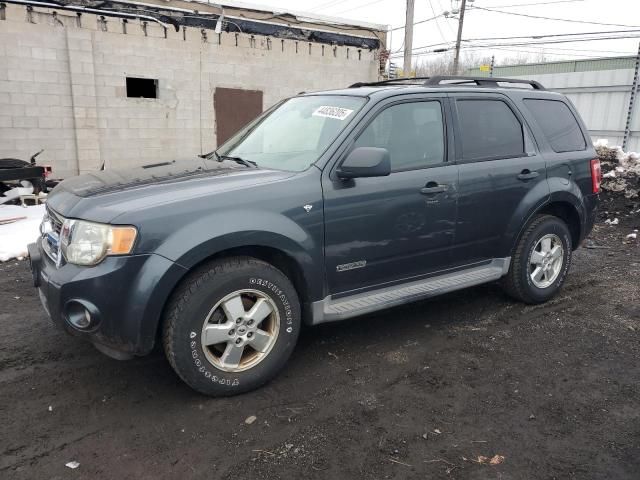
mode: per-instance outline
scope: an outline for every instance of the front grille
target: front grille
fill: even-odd
[[[62,217],[47,206],[46,209],[52,229],[55,233],[59,235],[61,231],[63,222],[64,222],[64,218]]]
[[[65,219],[46,205],[46,214],[41,227],[42,240],[41,240],[43,248],[48,257],[59,267],[61,263],[60,240],[60,235],[62,228]]]

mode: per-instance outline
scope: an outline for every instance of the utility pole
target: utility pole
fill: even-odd
[[[639,88],[640,78],[640,43],[639,46],[636,58],[633,82],[631,91],[630,93],[629,102],[622,145],[622,149],[625,150],[631,135],[631,126],[634,115],[634,108],[636,100],[636,96]]]
[[[463,27],[464,17],[466,6],[466,0],[461,0],[460,14],[459,21],[455,51],[454,63],[453,65],[454,75],[458,75],[460,46],[461,42]]]
[[[414,21],[414,8],[415,0],[407,0],[406,5],[406,14],[404,46],[404,62],[403,69],[405,78],[411,76],[412,60],[413,27]]]

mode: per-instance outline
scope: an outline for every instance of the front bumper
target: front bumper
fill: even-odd
[[[108,257],[97,266],[89,267],[66,264],[59,267],[45,254],[40,241],[29,246],[29,256],[33,279],[44,308],[54,323],[72,335],[82,337],[96,345],[100,351],[116,358],[122,359],[149,353],[153,348],[159,323],[166,300],[177,283],[186,272],[184,268],[161,256],[154,254]],[[77,328],[69,320],[71,306],[78,303],[89,306],[93,314],[93,322],[88,329]]]

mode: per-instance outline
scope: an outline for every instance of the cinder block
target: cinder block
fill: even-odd
[[[51,48],[33,47],[31,50],[31,54],[33,58],[38,59],[42,59],[55,60],[57,59],[56,50]]]
[[[61,103],[61,97],[56,95],[39,94],[38,96],[37,94],[37,104],[43,106],[53,106],[60,105]]]
[[[0,80],[0,92],[15,93],[17,93],[21,91],[20,84],[19,82]]]
[[[29,82],[33,81],[33,72],[29,70],[12,70],[14,69],[8,71],[8,81],[25,82]]]
[[[28,130],[24,129],[14,128],[4,128],[0,130],[0,141],[16,139],[26,139]]]
[[[10,103],[14,105],[34,105],[36,102],[36,96],[32,94],[22,93],[10,93]]]
[[[25,117],[13,117],[13,127],[18,128],[38,128],[38,118],[34,117],[29,117],[23,116]]]
[[[62,128],[62,119],[53,117],[37,117],[37,126],[40,128]],[[36,120],[34,117],[33,120]]]

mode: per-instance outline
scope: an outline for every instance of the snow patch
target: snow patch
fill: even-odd
[[[24,207],[13,205],[0,205],[0,220],[18,217],[27,217],[8,224],[0,225],[0,261],[4,262],[14,258],[27,257],[27,245],[36,241],[39,236],[39,227],[45,212],[45,205],[40,205]]]

